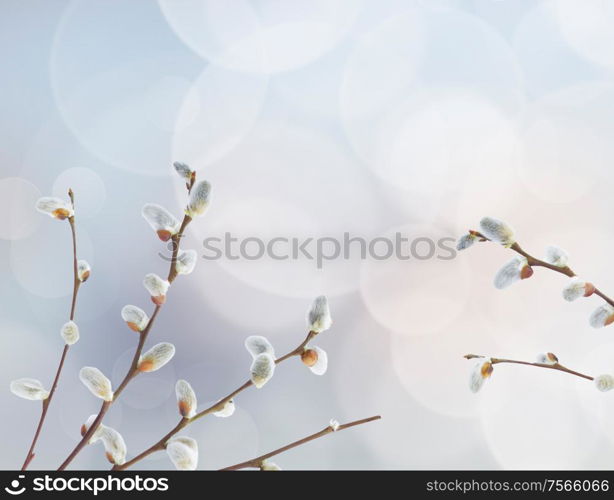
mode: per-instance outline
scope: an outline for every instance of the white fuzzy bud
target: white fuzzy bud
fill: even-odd
[[[91,274],[91,268],[89,264],[86,260],[79,260],[77,263],[77,274],[79,281],[83,283],[83,282],[87,281]]]
[[[464,250],[470,247],[478,240],[477,236],[471,233],[466,233],[458,239],[456,247],[457,250],[460,251]]]
[[[282,471],[282,470],[278,465],[273,462],[270,462],[266,460],[265,460],[261,463],[260,468],[260,470],[263,471]]]
[[[123,438],[119,432],[112,428],[104,426],[101,431],[99,439],[103,442],[106,456],[110,463],[114,465],[123,465],[126,460],[127,448]]]
[[[602,392],[606,392],[614,389],[614,376],[607,374],[606,374],[595,377],[594,381],[596,386],[598,390]]]
[[[167,453],[173,464],[177,470],[196,470],[198,463],[198,444],[193,438],[179,436],[181,437],[175,437],[168,441],[166,448]]]
[[[598,307],[590,316],[589,321],[590,325],[594,328],[599,328],[607,326],[614,322],[614,309],[611,305],[606,303]]]
[[[180,162],[174,162],[173,165],[176,171],[182,178],[186,180],[186,182],[191,182],[192,178],[195,173],[187,164]]]
[[[192,218],[203,215],[209,205],[210,201],[211,185],[206,181],[201,181],[191,190],[189,201],[186,210],[186,214]]]
[[[485,380],[491,376],[493,370],[493,366],[490,359],[486,358],[487,359],[480,359],[474,366],[471,372],[470,379],[470,388],[471,392],[476,393],[480,390]]]
[[[102,423],[96,429],[90,438],[87,444],[93,444],[100,440],[102,434],[105,427]],[[94,414],[89,416],[86,421],[81,427],[81,436],[83,437],[87,432],[98,416]]]
[[[542,353],[538,355],[537,359],[537,363],[549,365],[554,365],[558,364],[558,359],[556,355],[550,352],[546,353]]]
[[[327,353],[322,349],[316,346],[308,348],[305,348],[301,355],[301,359],[304,364],[309,367],[312,372],[317,375],[323,375],[327,372],[328,360]]]
[[[309,330],[318,333],[326,330],[330,328],[332,324],[332,320],[328,302],[326,296],[319,296],[314,301],[307,315],[307,322]]]
[[[516,256],[500,269],[495,276],[494,281],[494,286],[498,289],[504,289],[510,286],[517,281],[530,277],[533,273],[532,268],[528,264],[527,259],[521,256]]]
[[[67,345],[73,345],[78,341],[80,337],[79,333],[79,329],[77,325],[74,321],[69,321],[63,325],[61,331],[61,335],[63,339]]]
[[[331,428],[333,432],[337,432],[339,428],[340,425],[338,421],[334,419],[331,419],[329,423],[329,427]]]
[[[145,329],[149,321],[149,318],[145,312],[141,309],[136,306],[132,305],[127,305],[122,308],[121,314],[122,318],[133,331],[140,332]]]
[[[36,209],[40,212],[60,220],[64,220],[70,217],[74,216],[74,211],[71,203],[59,198],[53,197],[42,197],[36,203]]]
[[[275,356],[274,349],[270,342],[266,338],[262,336],[249,336],[245,341],[245,346],[248,351],[252,356],[254,358],[263,353],[268,354],[274,358]]]
[[[274,359],[270,354],[262,353],[255,357],[250,368],[251,376],[251,380],[256,388],[262,388],[273,376],[275,368],[275,363]]]
[[[194,269],[197,261],[197,251],[189,249],[191,250],[184,250],[180,251],[178,255],[175,263],[175,267],[178,274],[186,275],[191,273]]]
[[[213,416],[214,415],[221,418],[225,418],[229,417],[233,415],[235,411],[235,404],[233,398],[225,403],[222,409],[213,413]]]
[[[21,398],[29,400],[44,400],[48,398],[50,392],[45,389],[40,381],[30,378],[20,378],[22,379],[15,380],[10,383],[10,389],[13,394]]]
[[[563,249],[557,246],[551,245],[546,248],[546,252],[545,261],[555,266],[563,268],[567,267],[568,263],[569,257],[568,253]]]
[[[157,305],[161,305],[165,302],[166,298],[166,294],[171,284],[166,280],[164,280],[154,273],[151,273],[146,275],[143,281],[143,285],[150,294],[153,302]]]
[[[576,277],[572,277],[568,282],[566,286],[563,288],[562,295],[564,299],[571,302],[581,297],[585,297],[590,296],[594,292],[595,288],[592,284],[584,281]]]
[[[113,400],[113,392],[110,380],[98,369],[94,367],[83,367],[79,373],[79,377],[82,382],[90,391],[93,395],[109,402]]]
[[[183,418],[191,418],[196,414],[197,404],[197,397],[191,385],[185,380],[178,380],[175,389],[179,411]]]
[[[180,230],[180,224],[176,218],[162,206],[153,203],[145,204],[142,210],[142,215],[152,228],[157,234],[160,240],[164,241],[168,241]]]
[[[158,343],[140,357],[138,364],[138,370],[142,372],[151,372],[156,371],[161,368],[171,360],[175,353],[175,348],[173,344],[167,343]]]
[[[515,241],[514,238],[514,232],[511,227],[504,222],[498,219],[490,217],[484,217],[480,222],[480,229],[483,235],[492,241],[503,245],[509,247],[513,245]]]

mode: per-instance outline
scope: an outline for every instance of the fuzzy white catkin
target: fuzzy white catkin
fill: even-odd
[[[196,470],[198,463],[198,444],[194,439],[181,436],[172,438],[166,445],[166,451],[171,461],[177,470]]]
[[[594,328],[601,328],[605,326],[609,323],[614,315],[614,307],[608,304],[603,304],[596,309],[591,315],[589,319],[590,325]]]
[[[332,320],[328,301],[326,296],[318,296],[314,301],[307,314],[307,323],[310,331],[318,333],[322,332],[330,328],[332,324]]]
[[[458,239],[456,247],[457,250],[460,251],[464,250],[470,247],[476,242],[477,238],[476,236],[470,233],[466,233]]]
[[[121,315],[123,320],[130,325],[131,328],[137,331],[142,331],[147,325],[149,321],[149,317],[143,310],[136,306],[132,305],[127,305],[122,308]]]
[[[513,229],[506,223],[498,219],[491,217],[484,217],[480,222],[480,229],[483,235],[492,241],[509,247],[515,242]]]
[[[331,419],[329,423],[329,425],[333,431],[334,432],[338,431],[340,425],[338,421],[335,419]]]
[[[567,301],[573,301],[584,296],[586,292],[586,283],[577,277],[572,277],[567,284],[563,289],[562,294],[563,298]]]
[[[598,390],[602,392],[606,392],[614,389],[614,377],[608,374],[600,375],[595,377],[594,381],[596,386]]]
[[[281,471],[282,469],[276,463],[267,461],[266,460],[261,463],[260,468],[261,471]]]
[[[83,367],[79,373],[79,377],[82,382],[90,391],[93,395],[109,402],[113,400],[113,392],[110,380],[98,369],[94,367]]]
[[[74,321],[69,321],[62,326],[61,331],[61,335],[63,339],[67,345],[72,345],[76,343],[80,338],[79,329],[77,325]]]
[[[275,357],[274,349],[270,342],[266,338],[262,336],[249,336],[245,341],[245,346],[248,351],[252,356],[254,358],[260,354],[265,353]]]
[[[175,389],[180,414],[185,418],[191,418],[196,414],[197,404],[198,406],[196,394],[190,384],[185,380],[178,380]]]
[[[179,162],[174,162],[173,165],[177,173],[183,178],[187,181],[190,181],[194,172],[191,168],[190,166],[185,163]]]
[[[494,286],[498,289],[504,289],[510,286],[521,278],[521,271],[523,267],[527,265],[527,259],[520,256],[516,256],[502,267],[496,274],[494,280]]]
[[[40,381],[32,378],[23,378],[12,381],[10,384],[10,389],[13,394],[21,398],[29,400],[44,400],[48,398],[50,392],[45,389]]]
[[[100,440],[104,429],[105,428],[104,424],[100,424],[89,439],[88,444],[93,444]],[[84,436],[87,432],[98,416],[98,415],[94,414],[89,416],[86,421],[81,427],[81,435]]]
[[[206,181],[201,181],[191,190],[189,201],[186,210],[186,214],[192,218],[199,216],[204,214],[209,205],[210,201],[211,185]]]
[[[112,428],[104,426],[100,434],[100,439],[103,443],[107,458],[113,465],[123,465],[126,460],[127,449],[125,441],[119,432]]]
[[[486,365],[490,365],[490,359],[480,359],[474,366],[471,372],[470,379],[470,388],[471,392],[476,393],[480,390],[484,383],[486,379],[490,375],[485,375],[486,369]]]
[[[275,368],[275,363],[274,359],[270,354],[262,353],[255,357],[250,368],[251,380],[256,388],[262,388],[273,376]]]
[[[165,296],[168,291],[170,284],[167,280],[164,280],[154,273],[151,273],[146,275],[143,281],[143,285],[152,297],[156,297]]]
[[[74,211],[70,203],[62,199],[55,197],[43,197],[36,201],[36,209],[40,212],[57,219],[63,220],[74,215]]]
[[[90,276],[91,272],[91,268],[89,264],[86,260],[79,260],[77,263],[77,275],[80,282],[85,282]]]
[[[550,365],[554,365],[558,363],[558,360],[554,354],[550,353],[542,353],[537,356],[537,363]]]
[[[179,252],[175,265],[177,273],[185,275],[192,273],[196,265],[197,259],[197,251],[190,249],[188,250],[183,250]]]
[[[569,257],[568,253],[563,249],[555,245],[551,245],[546,248],[546,252],[545,261],[551,264],[562,268],[567,267],[568,263]]]
[[[175,353],[175,348],[173,344],[163,342],[155,345],[153,347],[140,357],[138,365],[139,372],[151,372],[156,371],[161,368],[171,360]]]
[[[171,236],[176,234],[179,231],[180,225],[179,221],[167,210],[163,207],[159,205],[151,203],[143,205],[142,211],[142,215],[155,232],[162,231],[167,231]]]
[[[214,416],[222,418],[226,418],[231,416],[234,414],[235,410],[235,404],[233,399],[227,401],[222,409],[213,413]]]
[[[309,348],[316,352],[317,360],[314,365],[310,366],[309,369],[315,374],[320,376],[325,374],[327,370],[328,364],[328,359],[326,351],[316,346]]]

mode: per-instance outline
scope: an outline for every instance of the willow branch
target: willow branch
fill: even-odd
[[[346,429],[381,419],[380,415],[354,421],[339,426],[335,429],[330,425],[320,431],[298,440],[275,450],[247,461],[243,462],[221,469],[223,471],[230,471],[248,468],[261,468],[264,462],[268,459],[294,448],[305,444],[335,432],[339,432]]]
[[[112,404],[116,401],[127,386],[139,373],[138,364],[148,336],[153,326],[162,306],[157,304],[146,327],[139,335],[139,341],[137,346],[130,366],[124,378],[114,393],[112,402],[105,402],[94,421],[82,438],[72,451],[57,470],[64,470],[74,459],[87,444],[100,425],[106,413]],[[181,240],[185,230],[192,219],[186,214],[184,217],[179,230],[172,238],[173,250],[167,279],[171,285],[177,276],[176,263],[180,247]]]
[[[135,457],[122,465],[116,465],[111,470],[125,470],[148,456],[155,452],[164,450],[168,441],[181,430],[197,420],[205,416],[220,410],[231,400],[240,393],[253,385],[251,379],[245,382],[236,389],[209,407],[203,410],[190,418],[181,418],[177,425],[151,446]],[[318,333],[310,331],[302,342],[293,350],[275,360],[276,365],[292,357],[301,355],[305,347]]]
[[[62,353],[52,384],[48,397],[42,403],[41,413],[37,427],[29,449],[21,469],[22,471],[26,470],[35,456],[35,448],[43,427],[47,414],[50,405],[58,385],[59,381],[65,362],[70,346],[65,343]],[[78,293],[80,288],[81,282],[78,276],[77,251],[77,244],[75,222],[74,214],[68,219],[71,231],[72,241],[73,269],[73,289],[69,317],[70,321],[74,321]],[[69,188],[69,196],[74,210],[74,192]]]
[[[561,267],[551,264],[535,257],[526,252],[516,241],[514,244],[509,247],[513,251],[526,258],[529,266],[534,267],[542,267],[569,277],[573,277],[577,276],[576,274],[569,266]],[[600,297],[610,305],[614,306],[614,299],[611,298],[596,287],[595,286],[594,294]],[[473,231],[472,229],[471,233],[483,241],[491,241],[491,240],[478,231]]]
[[[553,370],[562,372],[588,380],[593,381],[594,377],[585,374],[568,368],[557,362],[553,364],[540,363],[536,362],[531,362],[501,358],[489,358],[492,365],[499,364],[513,364],[529,366]],[[468,354],[463,357],[466,359],[487,358],[485,356],[472,354]]]

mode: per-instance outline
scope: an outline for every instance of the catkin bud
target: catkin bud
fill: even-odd
[[[105,450],[105,454],[109,462],[114,465],[123,465],[126,460],[127,448],[123,438],[119,432],[112,428],[106,426],[102,428],[100,435],[100,439],[103,443]]]
[[[178,380],[175,387],[179,411],[183,418],[191,418],[196,414],[197,404],[197,397],[191,385],[185,380]]]
[[[166,445],[166,451],[173,464],[177,470],[196,470],[198,463],[198,444],[193,438],[179,436],[181,437],[175,437],[168,441]]]
[[[324,375],[327,370],[328,362],[327,353],[322,349],[316,346],[304,349],[301,355],[301,359],[304,364],[309,367],[312,372],[317,375]]]
[[[558,359],[556,355],[550,352],[546,353],[542,353],[538,355],[537,359],[537,363],[550,365],[554,365],[558,364]]]
[[[331,428],[333,432],[337,432],[339,429],[340,424],[339,423],[336,419],[331,419],[329,423],[329,427]]]
[[[479,238],[479,237],[470,231],[459,238],[457,242],[456,249],[460,251],[464,250],[472,246]]]
[[[493,366],[490,359],[486,358],[487,359],[481,359],[475,365],[471,372],[470,379],[470,389],[473,393],[477,393],[480,389],[486,379],[490,377],[493,371]]]
[[[158,235],[159,239],[166,242],[170,240],[180,230],[180,224],[176,218],[162,206],[150,203],[145,205],[142,210],[142,214],[145,219]]]
[[[140,332],[145,329],[149,321],[147,314],[141,309],[136,306],[132,305],[127,305],[122,308],[121,314],[122,318],[127,324],[130,329],[136,332]]]
[[[71,203],[56,197],[42,197],[36,203],[36,209],[40,212],[60,220],[64,220],[73,216],[74,216],[74,211]]]
[[[614,322],[614,309],[611,305],[606,303],[597,308],[590,316],[589,321],[590,325],[594,328],[599,328],[607,326]]]
[[[192,181],[195,176],[195,171],[191,169],[190,165],[180,162],[174,162],[173,165],[177,173],[188,183]]]
[[[514,232],[512,228],[504,222],[498,219],[490,217],[484,217],[480,222],[480,230],[484,236],[492,241],[503,245],[509,247],[513,245],[515,241],[514,238]]]
[[[504,289],[510,286],[517,281],[529,278],[533,275],[533,270],[528,264],[527,259],[521,256],[516,256],[500,269],[495,276],[494,281],[494,286],[498,289]]]
[[[63,325],[61,331],[61,335],[67,345],[73,345],[78,341],[80,337],[79,333],[79,329],[77,325],[74,321],[69,321]]]
[[[259,355],[264,353],[268,354],[274,358],[275,356],[274,349],[270,342],[266,338],[262,336],[249,336],[245,341],[245,346],[248,351],[252,356],[254,358]]]
[[[593,294],[595,290],[593,283],[585,282],[576,277],[572,277],[567,284],[563,289],[562,294],[564,299],[571,302],[581,297],[587,297]]]
[[[77,274],[79,281],[83,283],[83,282],[87,281],[91,274],[91,268],[89,264],[86,260],[79,260],[77,263]]]
[[[197,261],[197,252],[194,250],[183,250],[178,253],[177,259],[175,263],[175,267],[178,274],[186,275],[191,273],[194,269]]]
[[[210,203],[210,199],[211,185],[206,181],[201,181],[191,190],[189,201],[186,209],[186,213],[189,217],[193,218],[204,214]]]
[[[82,437],[84,437],[87,432],[98,416],[94,414],[95,415],[90,415],[84,424],[82,424],[80,431]],[[98,441],[101,437],[103,430],[106,427],[101,423],[96,429],[90,438],[87,444],[93,444]]]
[[[319,296],[314,301],[307,315],[307,321],[309,330],[318,333],[326,330],[330,328],[332,324],[332,320],[328,302],[326,296]]]
[[[250,368],[251,376],[251,380],[256,388],[262,388],[273,376],[275,368],[275,363],[274,359],[270,354],[262,353],[255,357]]]
[[[30,378],[23,378],[12,381],[10,384],[10,389],[13,394],[21,398],[29,400],[44,400],[48,398],[50,392],[45,389],[40,381]]]
[[[109,402],[113,400],[113,394],[111,382],[100,370],[94,367],[83,367],[79,373],[79,377],[82,382],[90,391],[93,395]]]
[[[546,254],[545,261],[555,266],[563,268],[567,267],[568,263],[569,257],[568,253],[563,249],[557,246],[551,245],[546,248]]]
[[[173,344],[167,343],[159,343],[154,346],[148,351],[140,357],[138,364],[138,370],[142,372],[151,372],[156,371],[161,368],[171,360],[175,353],[175,348]]]
[[[166,299],[166,294],[171,284],[166,280],[164,280],[154,273],[150,273],[145,276],[143,283],[147,291],[150,293],[152,301],[157,305],[163,305]]]
[[[266,460],[265,460],[261,462],[260,466],[260,470],[263,471],[282,471],[282,470],[278,465],[273,462],[270,462]]]
[[[595,377],[594,381],[596,386],[598,390],[602,392],[606,392],[614,389],[614,376],[607,374],[606,374]]]
[[[222,409],[217,411],[213,412],[213,415],[219,417],[223,418],[230,417],[235,411],[235,407],[234,400],[230,398],[224,405]]]

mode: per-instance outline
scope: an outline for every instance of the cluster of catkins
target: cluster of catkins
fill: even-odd
[[[491,217],[484,217],[480,222],[480,232],[471,231],[460,237],[457,243],[457,250],[461,251],[470,247],[476,242],[489,240],[502,245],[507,248],[513,248],[516,242],[514,232],[510,225],[501,220]],[[495,274],[494,285],[496,289],[504,289],[518,281],[530,278],[533,274],[533,270],[527,258],[522,255],[516,255]],[[575,276],[571,276],[562,291],[562,296],[565,300],[570,302],[583,297],[588,297],[594,294],[596,289],[592,283]],[[485,381],[493,373],[493,367],[489,358],[483,358],[476,365],[471,374],[470,387],[473,392],[477,392]],[[614,307],[608,303],[603,303],[590,315],[589,322],[594,329],[604,327],[614,322]],[[572,274],[568,266],[569,256],[565,250],[557,246],[551,245],[546,248],[544,262],[552,266],[560,268]],[[614,389],[614,377],[606,374],[595,378],[595,382],[599,390],[604,391]],[[538,355],[537,363],[554,365],[558,364],[558,360],[554,354],[548,353]]]

